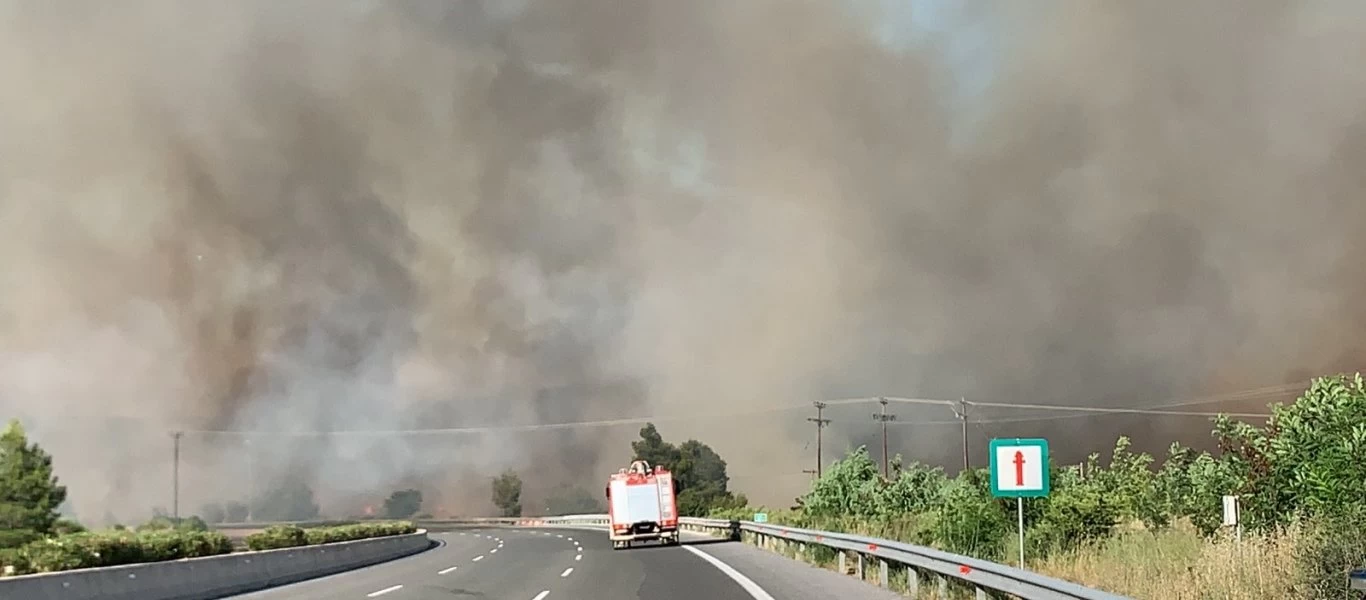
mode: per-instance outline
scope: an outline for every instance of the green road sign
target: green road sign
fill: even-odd
[[[1019,498],[1048,496],[1050,488],[1048,441],[1044,439],[1003,438],[990,440],[989,448],[991,493],[996,497],[1006,497]]]
[[[755,513],[754,518],[754,523],[768,523],[768,515],[765,513]]]

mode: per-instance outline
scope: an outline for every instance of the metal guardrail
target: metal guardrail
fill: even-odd
[[[1026,600],[1129,600],[1122,596],[1094,589],[1011,566],[890,540],[850,534],[788,527],[762,523],[686,518],[681,521],[692,529],[733,531],[737,525],[742,532],[753,536],[758,545],[769,550],[782,551],[785,545],[796,544],[800,549],[810,545],[823,546],[839,551],[840,571],[844,573],[846,556],[851,553],[857,558],[856,575],[863,577],[868,559],[876,559],[879,569],[879,585],[888,588],[890,564],[907,566],[907,583],[913,597],[920,592],[922,575],[938,579],[938,591],[941,598],[948,597],[948,584],[951,579],[963,582],[975,588],[979,599],[987,599],[987,590],[1007,594]]]

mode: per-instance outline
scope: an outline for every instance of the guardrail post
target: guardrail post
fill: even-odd
[[[858,556],[857,569],[857,577],[861,580],[863,580],[865,575],[865,559],[863,554],[859,552]]]
[[[841,575],[847,575],[846,560],[846,552],[840,551],[838,555],[838,569]]]
[[[885,588],[889,586],[889,568],[888,563],[884,560],[879,560],[879,586]]]
[[[920,581],[919,574],[916,569],[908,565],[907,568],[907,581],[908,589],[912,598],[919,598],[919,585]]]
[[[988,600],[988,596],[986,590],[980,587],[976,587],[975,596],[976,600]]]
[[[941,575],[938,579],[938,597],[942,600],[947,600],[949,597],[948,578]]]

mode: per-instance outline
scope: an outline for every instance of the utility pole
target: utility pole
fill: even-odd
[[[961,398],[955,411],[956,416],[960,419],[961,423],[962,448],[963,460],[963,469],[966,473],[970,468],[970,461],[968,439],[968,421],[967,404],[964,398]]]
[[[815,401],[813,404],[817,410],[817,416],[814,418],[807,418],[807,421],[816,423],[817,440],[816,463],[816,477],[819,478],[822,473],[822,436],[823,428],[832,421],[823,418],[823,410],[827,405],[823,402]]]
[[[254,449],[251,442],[251,437],[243,439],[243,443],[246,448],[245,452],[247,463],[249,488],[246,503],[247,509],[246,520],[248,523],[253,522],[253,507],[256,501],[256,477],[253,453]]]
[[[881,412],[872,414],[874,422],[881,422],[882,430],[882,443],[883,475],[884,479],[889,479],[889,463],[888,450],[887,423],[896,420],[896,415],[891,415],[887,414],[887,406],[889,401],[884,398],[878,398],[881,405]]]
[[[173,441],[173,518],[178,524],[179,518],[179,476],[180,442],[184,432],[177,431],[172,433]]]

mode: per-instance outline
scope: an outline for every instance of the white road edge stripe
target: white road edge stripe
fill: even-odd
[[[774,600],[774,598],[753,581],[729,565],[714,557],[709,554],[689,545],[682,545],[681,548],[694,554],[711,564],[729,577],[742,587],[754,600]]]
[[[565,570],[560,576],[561,578],[566,577],[573,572],[574,569],[571,567]]]
[[[392,592],[402,588],[404,585],[396,585],[389,588],[384,589],[368,594],[367,593],[367,597],[373,598],[378,596]]]
[[[550,591],[548,590],[544,590],[535,596],[532,600],[542,600],[549,595]]]
[[[449,573],[458,569],[458,566],[453,566],[446,569],[439,571],[438,572],[439,575],[443,575]]]

